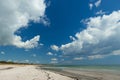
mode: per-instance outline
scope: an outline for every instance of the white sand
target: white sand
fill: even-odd
[[[0,65],[0,80],[75,80],[69,77],[66,77],[69,76],[76,77],[77,75],[77,80],[120,80],[120,74],[114,74],[106,72],[89,71],[83,70],[78,71],[72,70],[66,70],[66,71],[74,74],[68,75],[67,74],[69,73],[61,72],[63,73],[62,75],[52,72],[36,68],[38,67],[34,65]],[[67,75],[65,76],[63,76],[63,75]]]
[[[18,65],[0,65],[0,80],[73,80],[73,79],[68,77],[57,74],[52,72],[39,69],[36,69],[36,66],[30,65],[22,65],[24,66]]]

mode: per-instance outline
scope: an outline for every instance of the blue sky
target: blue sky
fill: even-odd
[[[21,0],[17,2],[14,0],[13,1],[9,0],[5,0],[0,3],[0,11],[1,9],[0,18],[0,60],[2,60],[20,62],[40,63],[43,64],[49,63],[66,64],[120,64],[119,62],[120,58],[120,40],[119,36],[120,32],[120,27],[119,29],[120,24],[119,19],[120,21],[120,4],[119,6],[120,1],[116,0],[110,0],[109,2],[106,0],[75,0],[77,1],[71,0],[33,0],[35,1],[29,0],[25,0],[27,1]],[[9,5],[6,3],[10,3]]]

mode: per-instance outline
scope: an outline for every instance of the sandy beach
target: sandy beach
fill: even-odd
[[[73,80],[73,79],[62,75],[58,74],[52,72],[39,69],[37,69],[37,66],[31,65],[0,65],[0,80]]]
[[[85,70],[78,70],[80,71],[65,69],[67,70],[46,70],[41,67],[37,65],[0,65],[0,80],[120,80],[120,74],[117,74],[116,72],[116,74],[108,72],[91,71]]]

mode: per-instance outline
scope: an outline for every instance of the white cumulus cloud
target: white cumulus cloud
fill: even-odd
[[[58,63],[58,59],[56,58],[51,58],[51,62],[50,63],[54,64]]]
[[[99,7],[102,1],[103,0],[98,0],[95,2],[90,2],[89,5],[90,10],[92,10],[94,6],[95,7]]]
[[[93,8],[93,4],[91,3],[89,4],[90,10]]]
[[[96,15],[103,15],[107,12],[104,12],[101,10],[97,12],[96,11]]]
[[[52,61],[57,61],[59,59],[55,58],[51,58]]]
[[[51,45],[51,49],[57,51],[59,50],[59,47],[55,45]]]
[[[99,1],[95,2],[95,6],[97,7],[101,4],[101,0],[97,0]]]
[[[111,55],[116,55],[116,56],[120,55],[120,50],[116,50],[112,52]]]
[[[29,63],[31,61],[28,60],[24,60],[25,63]]]
[[[105,55],[101,55],[97,54],[99,55],[92,55],[88,56],[88,59],[91,60],[96,59],[100,59],[105,57]]]
[[[48,52],[47,55],[53,55],[53,53],[52,52]]]
[[[111,14],[107,15],[104,14],[103,16],[92,17],[88,19],[87,24],[87,29],[84,30],[80,32],[77,32],[75,35],[75,40],[72,41],[72,42],[65,44],[64,44],[59,47],[59,51],[60,49],[64,54],[69,55],[77,55],[75,54],[80,55],[89,56],[89,58],[101,58],[105,55],[111,55],[112,52],[115,56],[115,54],[117,55],[120,49],[120,36],[119,38],[120,32],[120,10],[118,11],[113,11]]]
[[[7,45],[11,45],[21,48],[25,48],[27,49],[36,47],[38,44],[38,40],[39,42],[40,36],[38,35],[36,36],[32,39],[26,41],[22,41],[22,37],[18,35],[15,34],[15,32],[16,32],[21,28],[29,27],[28,26],[29,21],[37,22],[42,21],[43,21],[43,17],[45,16],[45,12],[46,6],[44,2],[44,0],[1,0],[0,5],[0,43],[1,47],[2,45],[6,46]]]
[[[85,58],[81,57],[76,57],[72,60],[83,60]]]

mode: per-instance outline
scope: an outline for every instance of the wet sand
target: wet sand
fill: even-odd
[[[66,76],[73,78],[75,79],[73,80],[120,80],[120,74],[116,73],[102,71],[98,71],[92,70],[94,71],[90,70],[77,70],[79,71],[75,70],[69,69],[64,70],[66,69],[61,70],[53,69],[45,69],[47,70],[54,71],[52,72],[56,73]]]

